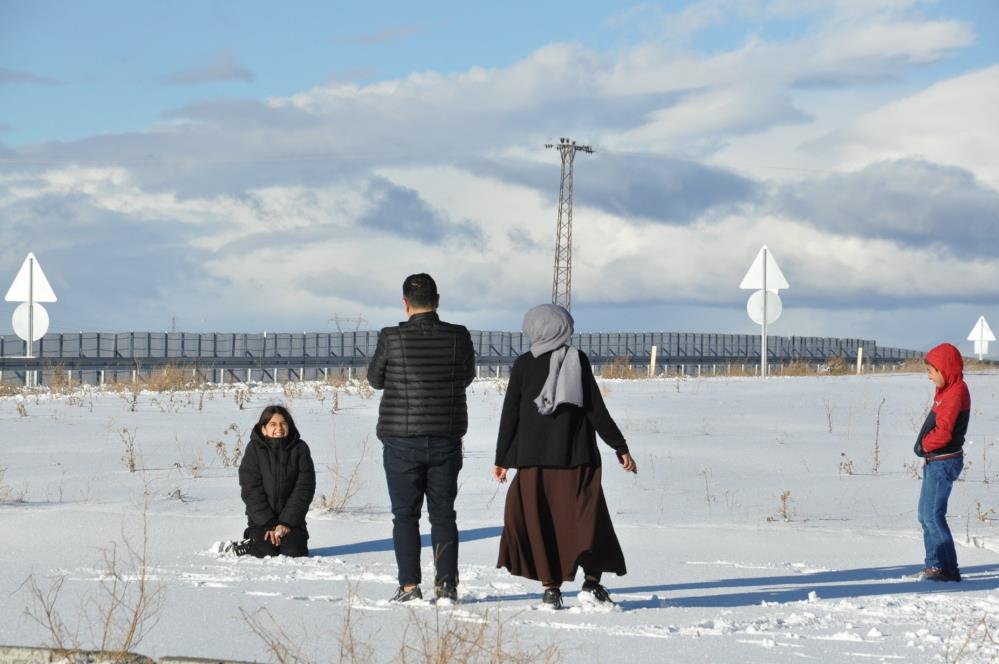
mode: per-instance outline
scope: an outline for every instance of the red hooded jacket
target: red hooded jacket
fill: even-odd
[[[916,455],[930,457],[962,451],[970,417],[970,394],[963,377],[963,360],[959,350],[948,342],[932,348],[926,356],[926,360],[944,376],[945,386],[936,389],[932,408],[917,438],[915,449]]]

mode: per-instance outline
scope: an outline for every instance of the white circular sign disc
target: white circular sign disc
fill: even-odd
[[[12,323],[15,334],[22,339],[27,341],[29,334],[29,303],[24,302],[15,309],[12,319]],[[45,335],[49,327],[49,317],[47,312],[43,306],[37,302],[33,304],[33,337],[30,341],[37,341]]]
[[[764,297],[766,297],[766,317],[768,325],[774,323],[780,316],[782,312],[782,303],[778,294],[771,291],[758,290],[751,295],[747,303],[747,312],[750,318],[756,323],[763,325]]]

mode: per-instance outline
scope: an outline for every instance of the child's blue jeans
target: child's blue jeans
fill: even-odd
[[[958,572],[957,556],[952,536],[946,520],[947,506],[953,483],[956,481],[963,469],[963,455],[953,458],[930,462],[925,464],[921,491],[918,506],[918,515],[923,531],[926,567],[938,568],[948,572]]]

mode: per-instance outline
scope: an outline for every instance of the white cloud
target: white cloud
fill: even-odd
[[[999,107],[999,66],[993,66],[937,83],[910,97],[889,103],[861,117],[851,126],[832,133],[810,145],[810,150],[834,155],[844,168],[857,168],[873,161],[910,157],[958,166],[970,171],[994,188],[999,188],[999,135],[996,131],[996,111]]]

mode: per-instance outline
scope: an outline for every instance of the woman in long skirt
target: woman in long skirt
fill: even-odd
[[[518,470],[508,488],[498,563],[512,574],[539,581],[544,585],[543,603],[557,609],[562,607],[561,584],[574,579],[580,566],[585,576],[580,598],[602,604],[613,603],[600,581],[603,572],[626,574],[625,562],[601,487],[601,460],[596,444],[596,433],[614,450],[624,471],[638,472],[623,435],[607,411],[586,354],[568,345],[573,331],[573,318],[562,306],[544,304],[532,309],[525,314],[523,330],[531,343],[530,351],[517,358],[512,368],[500,423],[493,476],[498,482],[506,482],[508,469]]]

